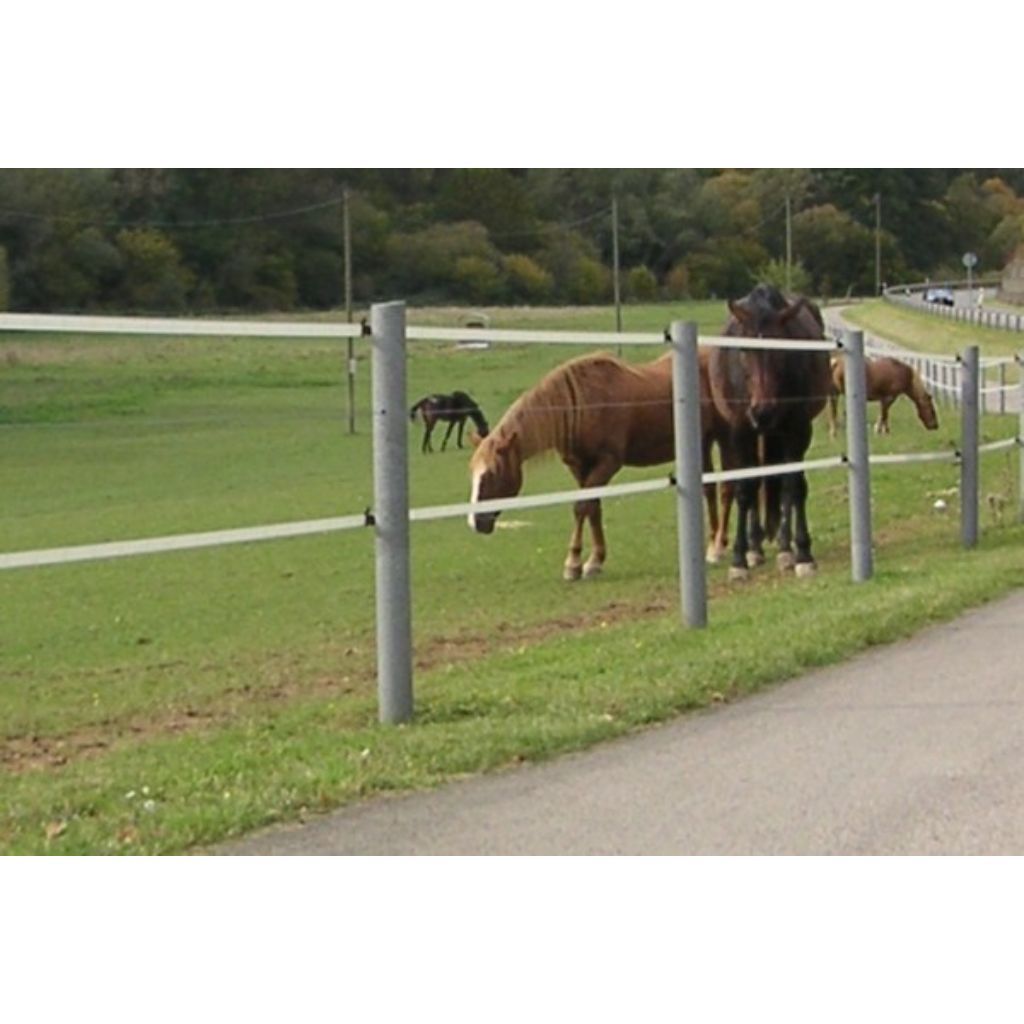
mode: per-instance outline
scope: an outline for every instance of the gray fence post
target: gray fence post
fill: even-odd
[[[961,468],[960,481],[961,503],[961,532],[963,547],[970,548],[976,546],[978,539],[979,505],[979,404],[980,390],[979,367],[979,349],[977,345],[970,345],[964,350],[960,370],[961,428]]]
[[[1006,414],[1006,364],[1001,362],[998,366],[998,385],[999,389],[998,402],[1000,414]]]
[[[696,323],[675,321],[671,324],[673,408],[681,610],[684,626],[699,628],[707,625],[706,575],[703,528],[699,366]]]
[[[851,574],[854,582],[864,582],[873,576],[870,476],[870,457],[868,441],[866,382],[863,336],[862,331],[845,331],[843,341],[846,404],[848,481],[851,547]]]
[[[409,721],[413,713],[411,633],[408,459],[408,428],[406,416],[405,302],[393,302],[371,306],[374,494],[374,511],[376,534],[376,615],[379,721],[391,724]]]

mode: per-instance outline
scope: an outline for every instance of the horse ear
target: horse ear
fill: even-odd
[[[518,440],[517,433],[513,431],[505,434],[495,442],[495,451],[499,454],[504,454],[515,446]]]
[[[805,298],[801,296],[791,303],[780,313],[779,320],[781,324],[785,324],[802,310],[806,302]]]
[[[727,304],[731,314],[741,323],[746,324],[750,317],[749,311],[738,302],[730,299]]]

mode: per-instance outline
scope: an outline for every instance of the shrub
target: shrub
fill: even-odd
[[[485,228],[476,222],[462,222],[453,224],[436,224],[419,231],[391,235],[387,245],[388,260],[396,290],[405,293],[420,293],[437,288],[444,289],[456,283],[458,261],[470,257],[495,264],[499,258],[497,250],[491,245]],[[475,264],[464,265],[462,273],[472,278],[478,272],[471,269]]]
[[[463,256],[456,259],[453,277],[455,285],[464,296],[475,302],[484,302],[500,300],[503,282],[499,267],[491,260],[478,256]]]
[[[664,290],[666,298],[674,300],[690,298],[690,276],[686,265],[681,263],[673,266],[666,276],[664,283]]]
[[[179,252],[172,241],[155,229],[146,228],[120,231],[115,241],[122,256],[124,271],[120,287],[120,298],[126,308],[150,311],[178,311],[185,308],[188,294],[192,283],[192,274],[181,264]]]
[[[627,295],[637,301],[651,301],[657,296],[657,280],[654,274],[645,266],[641,265],[630,270],[627,279]]]
[[[504,266],[509,290],[513,300],[532,302],[543,302],[551,298],[554,290],[554,280],[552,274],[540,266],[530,257],[519,254],[511,254],[504,259]]]

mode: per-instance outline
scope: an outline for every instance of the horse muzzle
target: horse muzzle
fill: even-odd
[[[483,534],[488,535],[494,532],[497,518],[499,513],[479,513],[469,515],[470,526],[477,532]]]
[[[748,419],[752,427],[758,431],[764,431],[771,428],[774,424],[777,417],[777,407],[773,404],[761,404],[751,405],[748,409],[747,413]]]

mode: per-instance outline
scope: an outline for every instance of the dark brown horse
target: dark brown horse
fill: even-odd
[[[654,466],[674,459],[674,437],[672,405],[671,352],[650,363],[635,366],[605,354],[588,355],[560,365],[513,403],[490,435],[479,444],[470,460],[472,502],[518,495],[523,483],[523,465],[527,460],[547,451],[555,450],[581,487],[605,486],[623,466]],[[567,581],[600,573],[607,556],[600,501],[595,499],[574,503],[574,525],[562,574]],[[707,354],[701,354],[701,420],[705,443],[705,468],[710,468],[710,418],[714,415],[706,376]],[[491,534],[500,513],[470,513],[469,525],[480,533]],[[593,548],[585,566],[582,562],[583,524],[589,522]],[[705,488],[712,528],[717,530],[717,511],[713,498]]]
[[[891,357],[879,357],[865,360],[867,401],[878,401],[880,405],[880,415],[874,429],[876,433],[890,434],[888,414],[890,408],[901,395],[906,395],[915,405],[919,419],[927,430],[938,429],[938,418],[933,400],[918,372],[907,364]],[[833,387],[828,406],[829,434],[835,438],[837,422],[837,396],[845,393],[845,361],[841,358],[832,360],[832,381]]]
[[[724,469],[742,468],[802,461],[812,439],[812,422],[825,406],[831,385],[828,356],[826,352],[715,347],[709,359],[709,385],[716,411],[729,427],[729,443],[721,449]],[[765,525],[763,529],[757,507],[760,481],[754,478],[735,483],[738,515],[730,578],[746,578],[749,566],[763,560],[763,537],[778,538],[780,569],[795,569],[798,575],[811,575],[815,570],[806,515],[807,483],[803,471],[764,478]],[[803,297],[789,301],[774,287],[759,284],[743,299],[729,302],[730,316],[723,333],[730,337],[823,340],[824,326],[818,307]]]
[[[444,451],[453,430],[457,425],[457,447],[462,448],[462,439],[466,419],[472,419],[480,436],[486,436],[489,428],[486,420],[476,402],[466,392],[456,391],[450,394],[431,394],[417,401],[410,409],[410,419],[414,421],[419,414],[425,427],[421,449],[422,453],[433,451],[430,439],[435,425],[439,422],[446,422],[448,426],[440,449]]]

